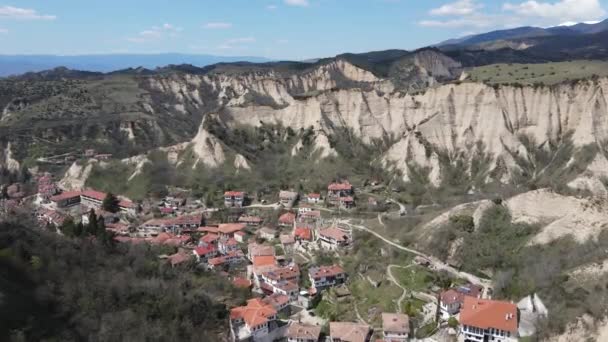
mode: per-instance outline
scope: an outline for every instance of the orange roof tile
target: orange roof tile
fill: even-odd
[[[293,322],[288,328],[286,333],[286,337],[293,339],[312,340],[318,340],[320,336],[321,330],[321,326],[313,326],[305,325]]]
[[[265,255],[263,256],[254,256],[253,259],[253,263],[254,267],[269,266],[274,265],[276,264],[276,260],[275,256]]]
[[[332,339],[338,339],[344,342],[365,342],[370,334],[371,330],[369,326],[365,324],[356,323],[348,322],[330,322],[330,335]]]
[[[352,185],[348,182],[345,182],[341,183],[333,183],[329,184],[328,189],[328,190],[333,191],[347,191],[352,189]]]
[[[231,310],[230,317],[233,320],[238,319],[242,319],[246,323],[248,327],[253,328],[264,324],[268,322],[270,318],[276,316],[277,312],[272,306],[264,302],[258,298],[248,300],[246,306],[234,308]]]
[[[218,230],[220,233],[227,234],[232,234],[238,231],[243,231],[246,227],[246,225],[241,223],[228,223],[226,224],[220,224]]]
[[[308,228],[300,227],[298,228],[296,228],[294,232],[294,236],[299,238],[300,239],[308,241],[312,241],[312,230]]]
[[[319,232],[319,235],[323,237],[327,237],[337,241],[340,242],[348,241],[348,235],[343,231],[335,227],[330,227]]]
[[[499,301],[479,299],[468,296],[465,296],[463,305],[460,312],[460,320],[461,324],[475,327],[483,329],[493,328],[516,333],[518,328],[517,306],[515,304],[503,301]]]

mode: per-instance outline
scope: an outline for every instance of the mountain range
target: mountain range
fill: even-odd
[[[62,67],[79,70],[84,70],[96,72],[109,72],[122,69],[140,67],[152,69],[172,64],[190,64],[202,67],[213,64],[224,62],[236,62],[240,61],[257,62],[268,62],[266,58],[246,56],[238,56],[234,57],[190,54],[167,53],[163,54],[116,54],[82,55],[61,56],[55,55],[0,55],[0,77],[20,74],[28,72],[35,72]]]

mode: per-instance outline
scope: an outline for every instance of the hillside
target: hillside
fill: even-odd
[[[347,54],[314,62],[228,63],[209,66],[174,65],[153,69],[126,69],[106,74],[59,69],[0,80],[0,167],[13,171],[53,171],[64,189],[89,187],[126,196],[143,203],[162,199],[172,188],[186,189],[208,206],[222,205],[224,190],[238,189],[249,192],[262,209],[275,202],[280,189],[321,192],[335,179],[349,179],[363,197],[382,196],[387,202],[370,211],[365,205],[346,213],[327,211],[327,215],[353,227],[370,227],[343,260],[351,272],[367,272],[359,264],[381,274],[390,269],[381,240],[369,240],[371,230],[402,251],[414,248],[435,257],[440,265],[456,264],[459,270],[492,280],[498,297],[515,301],[537,292],[556,318],[540,327],[541,337],[552,339],[585,313],[600,321],[606,315],[602,275],[579,284],[564,275],[605,259],[605,202],[608,191],[608,119],[608,80],[602,60],[547,63],[526,51],[460,51],[445,53],[432,48],[413,51],[391,50],[360,54]],[[183,310],[213,310],[181,333],[186,334],[223,318],[224,311],[207,292],[209,278],[162,268],[157,262],[149,274],[137,274],[137,258],[129,265],[123,260],[135,252],[154,260],[158,252],[115,246],[110,257],[94,243],[63,240],[42,234],[39,242],[67,252],[68,258],[82,248],[90,248],[97,256],[73,268],[93,267],[104,276],[114,263],[136,275],[105,276],[142,283],[160,274],[171,276],[159,287],[192,286],[192,281],[206,284],[200,292],[194,291],[202,308],[184,304],[193,292],[171,295],[179,310],[169,317],[137,319],[119,301],[115,311],[103,311],[108,302],[94,302],[96,310],[112,318],[88,317],[72,322],[78,328],[90,319],[97,323],[79,329],[101,335],[120,330],[122,320],[144,327],[183,319]],[[1,284],[0,291],[24,297],[41,286],[40,281],[60,276],[52,272],[30,281],[20,294],[14,285],[31,276],[26,256]],[[390,309],[394,304],[358,280],[352,288],[357,301],[373,291],[375,301]],[[45,336],[77,333],[61,325],[58,332],[36,327]],[[33,310],[55,302],[23,302]],[[38,242],[25,236],[27,250],[36,250]],[[189,337],[168,329],[166,339]],[[86,148],[112,157],[85,156]],[[54,259],[54,252],[45,247],[43,260]],[[82,307],[54,314],[71,317]],[[23,317],[16,316],[12,326],[23,327]],[[98,279],[92,276],[85,281],[95,289]],[[58,288],[60,298],[74,289]],[[372,183],[379,184],[383,192],[374,194]],[[91,294],[106,299],[107,293],[95,290]],[[396,263],[404,262],[405,255],[395,254]],[[399,213],[391,211],[392,203],[399,204]],[[12,239],[7,237],[6,248],[12,249]],[[391,296],[400,290],[390,284]],[[17,229],[9,225],[8,236]],[[144,305],[135,298],[130,304]]]
[[[100,241],[84,241],[68,239],[50,232],[37,230],[19,224],[2,222],[0,226],[0,262],[3,271],[0,280],[0,339],[9,341],[9,335],[15,340],[48,340],[79,341],[85,339],[92,339],[104,341],[119,340],[199,340],[201,330],[207,331],[206,338],[210,341],[224,341],[226,328],[224,318],[227,314],[225,304],[232,303],[239,304],[244,298],[244,293],[230,287],[224,280],[208,274],[200,275],[189,269],[174,269],[157,258],[158,247],[117,245],[105,246]],[[224,303],[217,302],[221,297]]]

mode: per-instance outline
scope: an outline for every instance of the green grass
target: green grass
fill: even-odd
[[[354,301],[361,316],[371,324],[378,324],[381,320],[381,312],[397,312],[396,300],[402,295],[402,290],[393,284],[385,280],[377,289],[367,281],[360,278],[358,278],[349,284],[349,288],[352,294]]]
[[[412,291],[421,292],[428,290],[433,285],[436,278],[434,274],[423,267],[417,266],[411,266],[406,269],[402,268],[398,268],[394,267],[392,270],[393,274],[398,282],[404,287]]]
[[[578,61],[549,63],[537,64],[495,64],[478,67],[467,70],[472,81],[494,84],[500,84],[515,83],[525,85],[540,83],[551,85],[567,81],[583,79],[589,78],[595,75],[600,76],[608,76],[608,62],[591,60],[580,60]]]

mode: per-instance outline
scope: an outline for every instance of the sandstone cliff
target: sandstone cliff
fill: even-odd
[[[312,127],[331,135],[337,128],[346,127],[366,142],[387,136],[396,138],[397,142],[382,159],[386,163],[391,163],[404,173],[404,180],[408,179],[407,164],[412,163],[429,168],[433,183],[439,183],[440,168],[435,150],[451,154],[458,152],[472,153],[479,144],[493,157],[493,167],[504,164],[508,169],[519,168],[513,158],[527,158],[530,151],[522,142],[522,135],[537,143],[533,148],[544,148],[548,143],[561,141],[570,133],[575,147],[601,143],[608,138],[608,111],[606,95],[608,80],[604,79],[547,87],[491,86],[475,83],[449,84],[430,88],[420,94],[408,94],[395,91],[389,81],[379,79],[352,65],[343,62],[286,79],[273,74],[240,75],[232,77],[224,75],[187,76],[181,81],[174,79],[154,80],[154,86],[171,91],[174,97],[197,103],[197,90],[187,85],[211,87],[220,95],[214,100],[219,108],[219,118],[228,126],[247,125],[258,126],[261,122],[278,124],[295,129]],[[334,89],[339,79],[347,79],[356,83],[358,87]],[[308,95],[301,96],[302,91]]]

